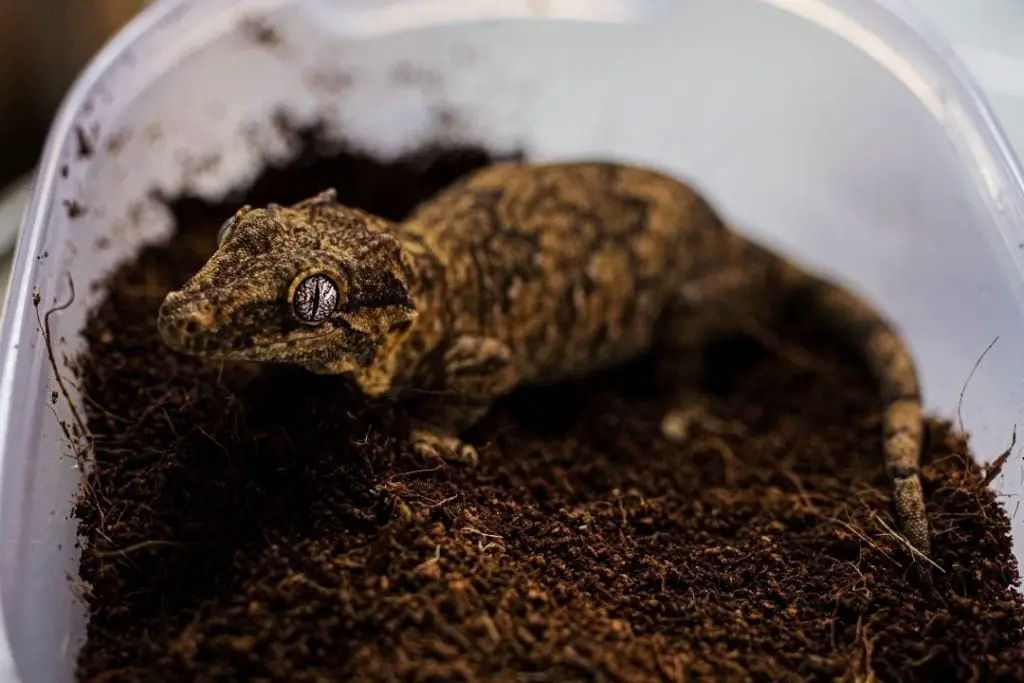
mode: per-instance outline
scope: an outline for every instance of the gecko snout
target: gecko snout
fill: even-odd
[[[179,293],[173,292],[165,298],[158,312],[158,330],[165,343],[176,350],[185,351],[196,348],[201,342],[200,341],[216,331],[217,323],[211,306],[207,303],[197,303],[185,301]]]

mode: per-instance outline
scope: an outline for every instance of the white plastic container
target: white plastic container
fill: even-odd
[[[372,151],[387,157],[441,136],[503,150],[521,147],[532,157],[603,156],[652,164],[694,180],[740,228],[863,292],[900,325],[920,363],[929,411],[955,418],[962,389],[982,351],[998,336],[964,392],[960,413],[980,458],[989,460],[1006,448],[1020,414],[1024,356],[1022,249],[1024,245],[1024,195],[1019,168],[981,99],[952,58],[881,6],[859,0],[217,0],[160,0],[148,8],[95,59],[70,93],[52,129],[22,229],[0,340],[0,681],[69,682],[84,631],[84,611],[73,595],[77,556],[70,504],[80,477],[58,426],[69,407],[48,405],[54,385],[32,302],[38,292],[42,310],[68,299],[68,273],[78,294],[72,307],[52,317],[59,358],[82,349],[78,331],[98,295],[89,286],[144,243],[168,234],[169,215],[146,197],[154,187],[169,195],[188,187],[212,199],[257,175],[262,168],[250,142],[257,139],[267,155],[281,157],[290,151],[270,115],[282,105],[300,122],[324,118]],[[1022,467],[1016,453],[995,484],[1009,494],[1022,490]],[[86,214],[69,220],[65,200],[83,204]],[[1024,523],[1014,521],[1018,558],[1024,548]],[[110,238],[110,248],[96,249],[99,237]],[[80,159],[84,140],[92,155]]]

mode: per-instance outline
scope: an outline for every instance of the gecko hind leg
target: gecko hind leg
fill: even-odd
[[[460,434],[484,417],[495,400],[507,393],[516,385],[518,378],[512,353],[508,346],[496,339],[472,335],[460,335],[442,353],[442,387],[439,395],[426,402],[415,412],[410,435],[413,448],[417,454],[428,460],[460,464],[476,464],[478,459],[476,448],[460,439]]]
[[[660,424],[661,435],[678,445],[687,442],[693,435],[695,426],[712,434],[738,433],[742,431],[742,426],[723,419],[713,411],[711,395],[700,388],[700,364],[705,357],[695,350],[696,355],[685,357],[669,353],[664,361],[662,376],[672,383],[672,396],[669,408],[663,413]],[[677,364],[674,368],[668,369],[673,361]]]
[[[687,311],[670,311],[663,325],[658,346],[658,369],[660,379],[670,385],[672,394],[670,406],[661,417],[660,430],[663,436],[674,443],[681,444],[690,439],[696,426],[707,432],[719,434],[741,430],[740,426],[722,419],[716,415],[711,407],[711,396],[700,387],[706,359],[704,344],[711,327]]]

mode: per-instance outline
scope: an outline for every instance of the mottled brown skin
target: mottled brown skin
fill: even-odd
[[[885,408],[883,450],[899,517],[908,538],[925,555],[930,550],[929,530],[918,471],[922,417],[916,373],[910,354],[886,322],[856,296],[803,272],[777,256],[729,231],[707,202],[688,185],[653,170],[607,163],[527,164],[510,161],[471,173],[417,208],[406,220],[396,224],[337,203],[332,190],[291,206],[243,207],[229,222],[216,254],[181,290],[169,294],[159,312],[159,329],[166,343],[179,351],[210,359],[298,363],[314,373],[350,375],[366,394],[406,399],[414,418],[412,446],[424,456],[474,462],[477,451],[458,436],[484,415],[495,400],[522,383],[549,383],[599,370],[659,346],[678,395],[677,407],[665,414],[661,431],[672,440],[683,441],[693,420],[712,420],[692,382],[703,341],[751,323],[771,325],[781,302],[795,298],[820,314],[864,359],[878,382]],[[293,298],[303,277],[325,273],[339,290],[320,324],[303,323]]]

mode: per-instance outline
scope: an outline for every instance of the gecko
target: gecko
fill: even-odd
[[[660,421],[660,433],[675,443],[685,442],[697,422],[715,418],[696,382],[707,339],[738,330],[749,321],[772,326],[783,302],[793,302],[814,313],[864,362],[879,390],[883,410],[881,448],[898,521],[909,541],[926,557],[930,551],[930,533],[919,469],[923,420],[918,378],[912,354],[891,325],[861,297],[806,270],[732,229],[693,185],[657,169],[617,162],[580,160],[542,163],[503,160],[464,175],[415,207],[403,220],[393,221],[340,202],[331,187],[292,205],[242,206],[220,226],[215,252],[180,289],[169,292],[159,308],[156,322],[163,341],[174,350],[208,360],[296,364],[316,374],[349,376],[366,396],[404,401],[410,414],[409,443],[419,456],[445,462],[477,463],[478,451],[461,436],[487,413],[494,402],[522,384],[548,384],[593,373],[655,350],[673,398]]]

